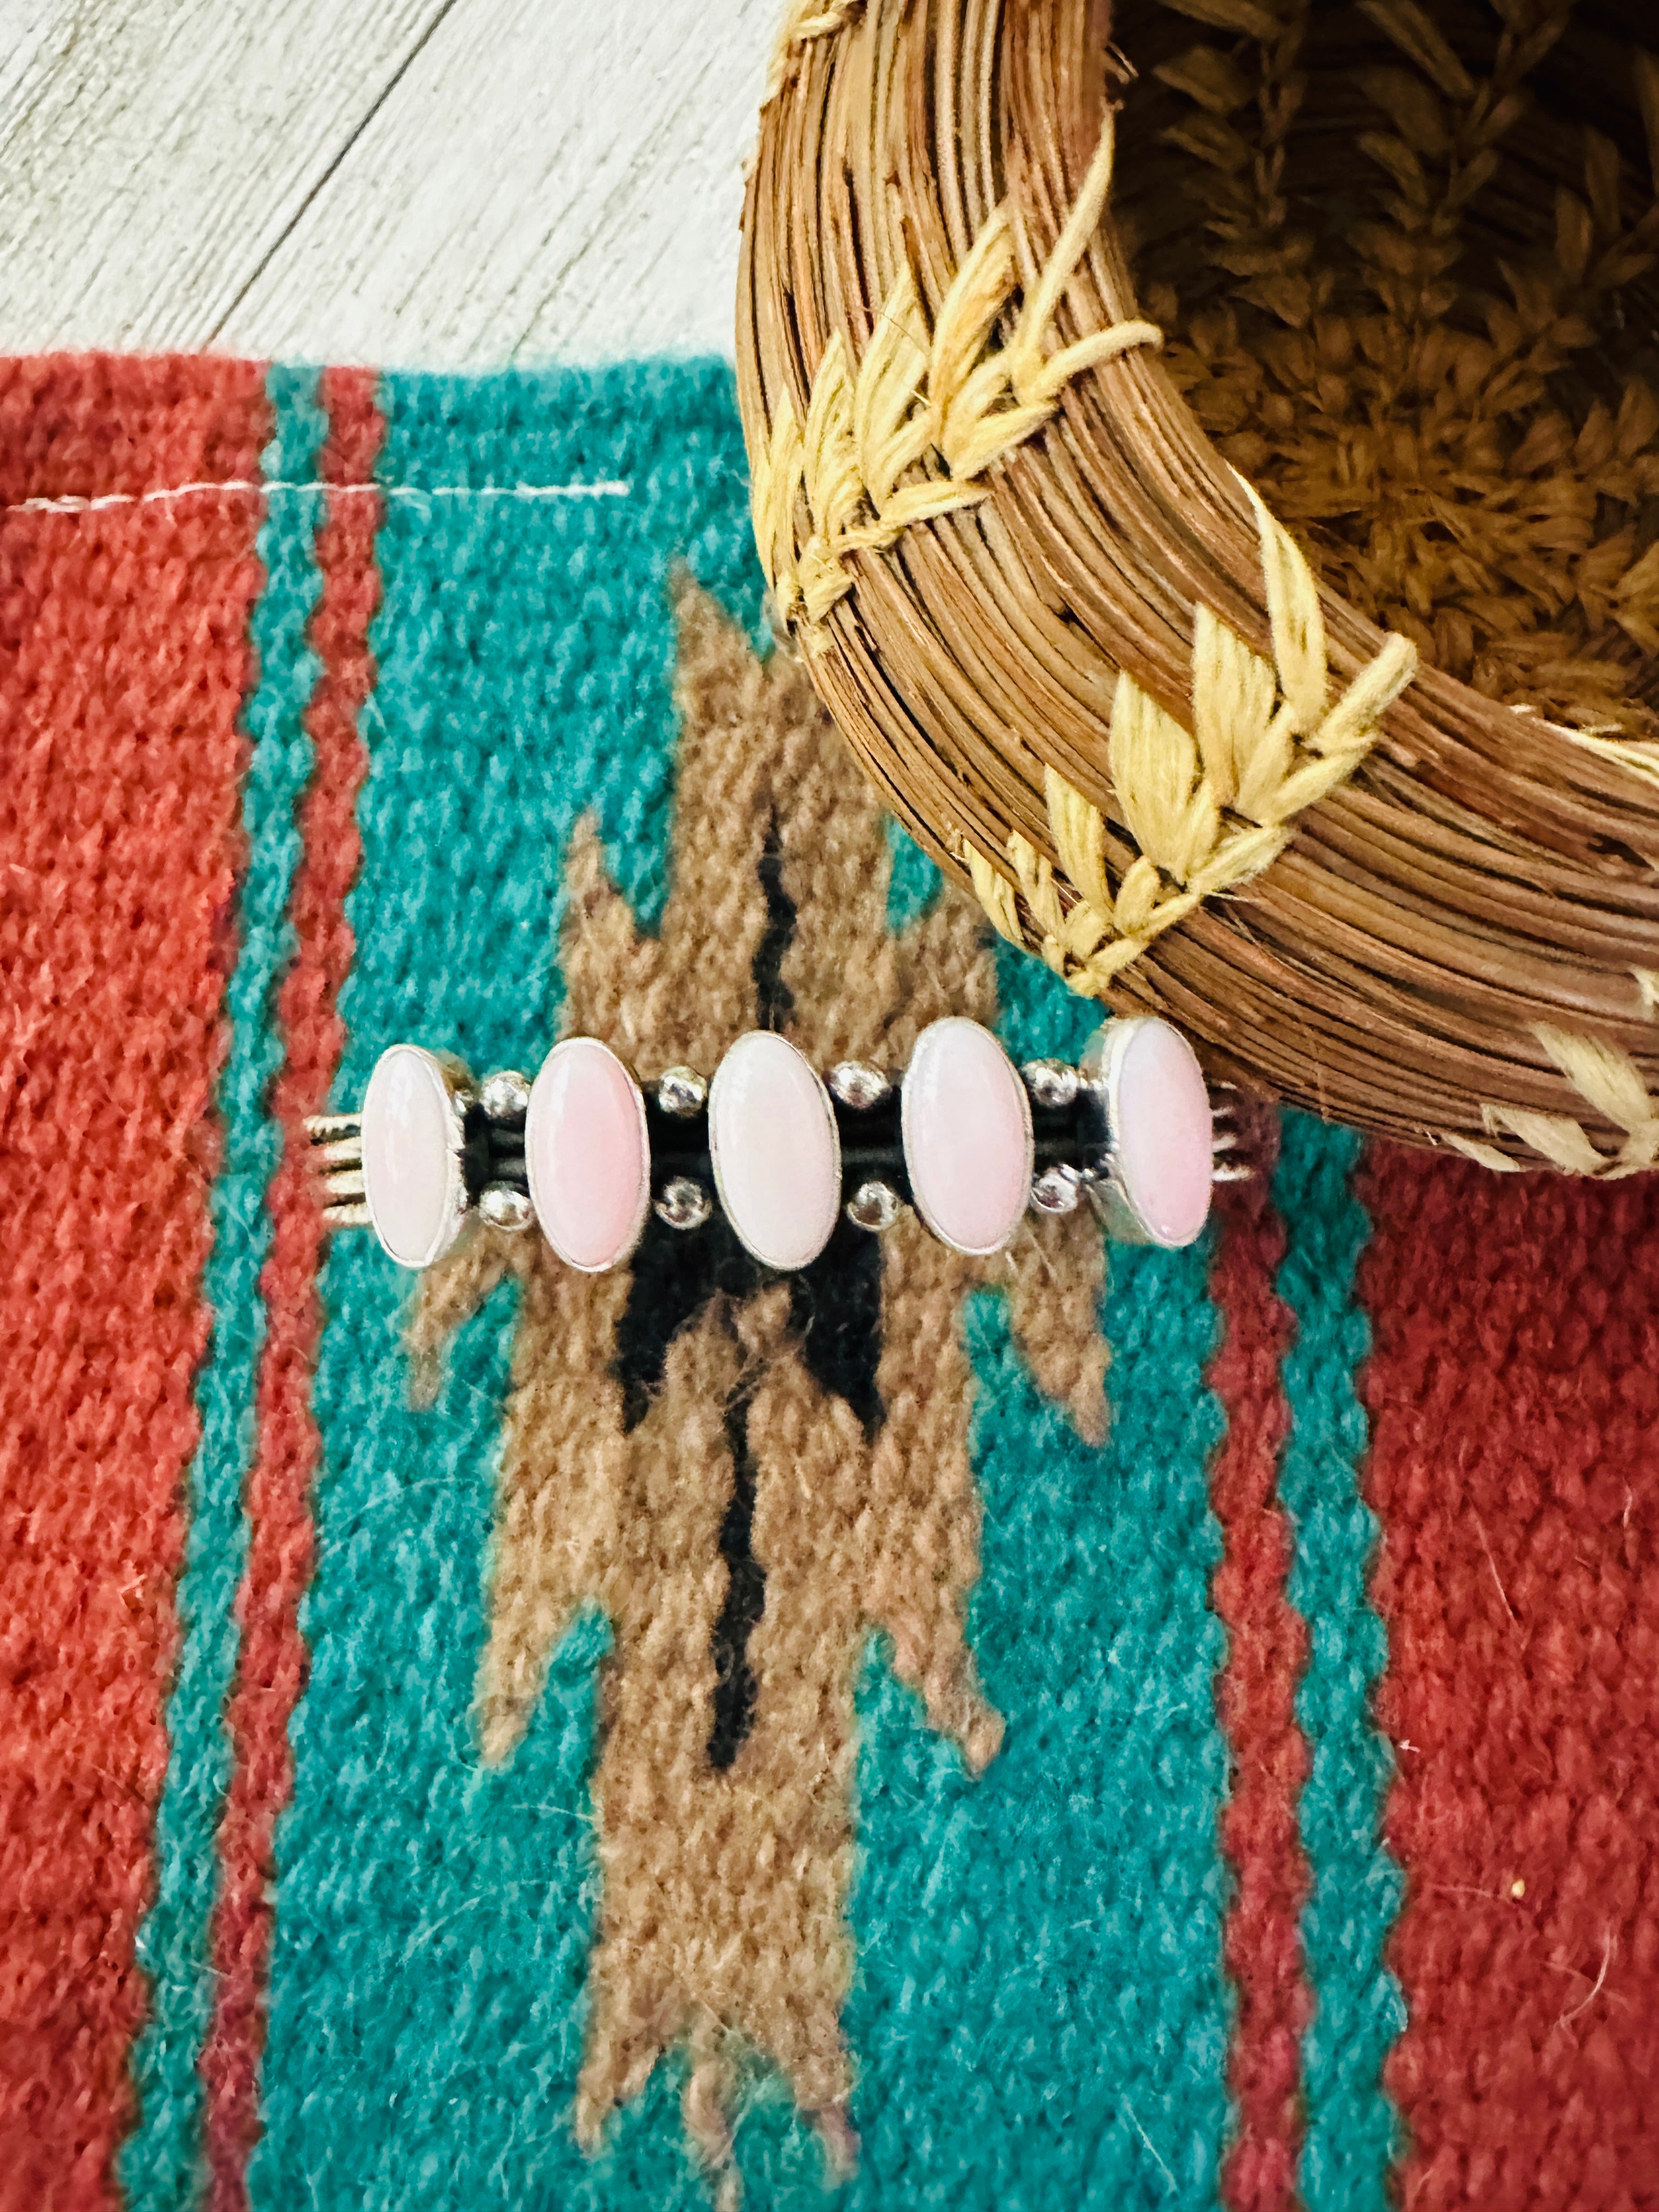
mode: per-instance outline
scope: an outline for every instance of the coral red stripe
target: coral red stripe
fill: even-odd
[[[167,1760],[162,1707],[176,1644],[173,1592],[183,1540],[181,1497],[198,1429],[192,1385],[208,1330],[198,1290],[210,1239],[210,1087],[226,1042],[220,1013],[240,839],[238,712],[251,675],[246,627],[262,578],[254,548],[259,507],[246,495],[204,495],[189,501],[74,514],[0,512],[0,1114],[6,1265],[0,1284],[0,2206],[71,2212],[115,2203],[111,2154],[131,2121],[127,2053],[144,2003],[133,1939],[153,1888],[152,1826]],[[270,424],[258,368],[228,362],[56,358],[0,365],[0,498],[126,494],[204,478],[253,477]]]
[[[1479,2203],[1484,2212],[1619,2212],[1654,2200],[1659,2152],[1659,1177],[1598,1186],[1549,1176],[1498,1177],[1468,1165],[1381,1149],[1363,1172],[1362,1195],[1376,1228],[1358,1277],[1376,1345],[1361,1387],[1375,1426],[1367,1492],[1384,1526],[1374,1599],[1388,1626],[1391,1663],[1379,1691],[1379,1718],[1398,1748],[1387,1832],[1409,1882],[1391,1954],[1410,2011],[1387,2077],[1409,2133],[1403,2201],[1426,2212]]]
[[[313,1559],[310,1490],[319,1445],[310,1406],[310,1378],[320,1322],[316,1286],[325,1236],[305,1161],[304,1118],[325,1107],[344,1038],[336,1004],[353,951],[343,905],[360,858],[355,806],[367,758],[356,724],[374,681],[367,635],[380,594],[374,548],[380,501],[331,495],[315,547],[322,585],[311,636],[322,668],[306,722],[316,759],[301,817],[304,850],[292,896],[296,952],[278,1000],[287,1059],[272,1090],[272,1109],[283,1132],[283,1155],[269,1195],[273,1243],[260,1281],[268,1316],[258,1386],[256,1449],[247,1493],[251,1547],[238,1611],[242,1632],[239,1671],[228,1715],[235,1765],[221,1830],[221,1887],[212,1942],[218,1998],[202,2063],[208,2094],[207,2142],[216,2208],[245,2207],[246,2164],[258,2133],[258,2072],[263,2049],[275,1824],[292,1788],[288,1726],[303,1682],[306,1655],[297,1613]],[[327,370],[320,384],[331,427],[320,470],[330,484],[369,482],[384,430],[372,371]]]
[[[1293,2203],[1301,2140],[1299,2047],[1311,2008],[1297,1924],[1309,1881],[1296,1810],[1309,1762],[1293,1701],[1306,1656],[1306,1628],[1285,1594],[1294,1548],[1288,1522],[1277,1500],[1277,1474],[1290,1419],[1279,1367],[1291,1334],[1291,1316],[1273,1287],[1286,1240],[1270,1193],[1278,1127],[1271,1113],[1243,1107],[1243,1151],[1260,1169],[1253,1180],[1217,1190],[1218,1241],[1209,1289],[1224,1330],[1207,1379],[1227,1415],[1227,1434],[1212,1474],[1212,1498],[1225,1547],[1212,1583],[1212,1604],[1229,1631],[1228,1658],[1218,1685],[1218,1710],[1235,1761],[1231,1797],[1222,1816],[1222,1842],[1237,1882],[1223,1945],[1238,2006],[1229,2069],[1239,2130],[1224,2172],[1223,2201],[1236,2212],[1277,2212]]]

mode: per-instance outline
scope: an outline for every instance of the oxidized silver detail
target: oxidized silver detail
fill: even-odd
[[[1025,1096],[1037,1108],[1056,1112],[1078,1107],[1079,1158],[1047,1167],[1030,1182],[1030,1204],[1044,1216],[1069,1216],[1086,1199],[1114,1237],[1132,1242],[1152,1241],[1119,1178],[1115,1156],[1115,1080],[1135,1018],[1111,1021],[1093,1038],[1079,1068],[1056,1059],[1034,1060],[1018,1069]],[[304,1127],[325,1224],[331,1229],[374,1226],[366,1200],[361,1111],[308,1116]],[[442,1068],[450,1102],[452,1209],[448,1243],[462,1231],[469,1212],[460,1171],[463,1113],[473,1097],[493,1123],[518,1121],[528,1110],[532,1085],[516,1069],[496,1070],[472,1091],[465,1069],[447,1054],[426,1054]],[[1210,1085],[1214,1122],[1212,1182],[1218,1186],[1248,1182],[1260,1171],[1234,1126],[1235,1109],[1242,1103],[1232,1084]],[[821,1080],[836,1101],[854,1111],[868,1111],[896,1094],[900,1080],[869,1062],[848,1060],[835,1065]],[[681,1174],[670,1179],[652,1207],[665,1225],[683,1233],[702,1228],[715,1212],[714,1195],[703,1180]],[[907,1209],[899,1191],[876,1174],[860,1183],[842,1203],[846,1219],[872,1234],[890,1230]],[[690,1121],[707,1109],[710,1085],[693,1068],[675,1065],[649,1086],[662,1113]],[[500,1232],[521,1234],[535,1225],[535,1208],[526,1192],[511,1183],[492,1182],[480,1194],[477,1217]]]
[[[305,1123],[310,1158],[316,1174],[316,1190],[322,1202],[322,1221],[329,1230],[372,1225],[362,1192],[362,1113],[319,1115],[307,1117]]]
[[[308,1139],[313,1146],[331,1145],[337,1142],[353,1141],[361,1152],[362,1112],[317,1115],[307,1118],[305,1125]]]

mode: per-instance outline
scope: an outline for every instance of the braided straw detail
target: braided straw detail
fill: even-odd
[[[1300,814],[1348,778],[1375,742],[1382,714],[1413,678],[1419,657],[1411,641],[1394,635],[1331,705],[1324,623],[1312,571],[1294,541],[1247,483],[1260,538],[1274,659],[1270,664],[1205,606],[1196,607],[1192,665],[1192,731],[1152,700],[1125,670],[1118,676],[1109,736],[1108,760],[1118,806],[1139,852],[1114,890],[1107,876],[1105,817],[1054,768],[1046,769],[1046,803],[1059,870],[1017,830],[1007,839],[1007,856],[1038,934],[1036,950],[1079,994],[1097,996],[1164,932],[1192,914],[1204,899],[1249,880],[1281,853]],[[1013,944],[1029,945],[1011,883],[969,844],[963,850],[976,891],[995,927]]]
[[[1565,738],[1601,759],[1626,769],[1659,787],[1659,746],[1651,741],[1616,737],[1603,728],[1581,729],[1565,725],[1551,724]]]
[[[1538,1023],[1532,1030],[1550,1060],[1577,1092],[1626,1138],[1618,1152],[1611,1157],[1600,1152],[1582,1125],[1572,1117],[1491,1103],[1483,1108],[1483,1118],[1490,1133],[1513,1134],[1553,1167],[1570,1174],[1612,1182],[1648,1170],[1659,1163],[1659,1104],[1648,1093],[1641,1072],[1629,1054],[1613,1044]],[[1520,1172],[1521,1164],[1492,1146],[1453,1133],[1448,1142],[1466,1156],[1499,1171]]]
[[[763,96],[763,107],[769,104],[784,87],[799,48],[818,39],[836,34],[862,9],[866,0],[791,0],[775,43]]]
[[[1051,417],[1068,380],[1138,346],[1162,344],[1158,326],[1138,319],[1121,321],[1048,354],[1054,313],[1103,213],[1111,182],[1115,135],[1109,110],[1100,141],[1066,226],[1024,302],[1007,344],[991,346],[992,334],[1020,285],[1014,220],[1005,201],[986,222],[955,276],[932,328],[913,273],[908,268],[887,295],[863,360],[855,369],[843,334],[831,336],[814,374],[804,426],[787,394],[780,402],[752,475],[756,540],[781,618],[800,624],[808,649],[822,649],[823,618],[855,586],[851,555],[890,549],[911,526],[975,504],[987,494],[987,472]]]

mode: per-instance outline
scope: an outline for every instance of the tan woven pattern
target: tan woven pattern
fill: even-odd
[[[908,1216],[883,1239],[877,1385],[884,1415],[873,1435],[807,1370],[783,1285],[718,1294],[673,1340],[645,1416],[629,1429],[617,1365],[630,1271],[587,1277],[559,1263],[542,1238],[484,1236],[422,1277],[409,1336],[416,1389],[434,1391],[448,1337],[508,1273],[520,1285],[476,1707],[482,1754],[493,1764],[512,1758],[542,1692],[550,1654],[583,1601],[603,1605],[615,1639],[602,1671],[602,1741],[592,1790],[602,1887],[575,2126],[588,2144],[674,2045],[690,2051],[683,2106],[689,2136],[719,2173],[716,2202],[732,2199],[729,2126],[736,2052],[757,2049],[776,2065],[822,2136],[832,2175],[854,2158],[842,2012],[853,1964],[845,1916],[853,1864],[854,1691],[871,1627],[890,1637],[895,1667],[975,1771],[997,1754],[1003,1723],[980,1692],[965,1632],[968,1597],[979,1575],[979,1506],[969,1435],[975,1389],[960,1332],[963,1297],[986,1281],[1006,1291],[1011,1326],[1037,1382],[1091,1438],[1103,1433],[1103,1242],[1091,1214],[1026,1224],[1012,1252],[985,1263],[949,1251]],[[765,666],[706,597],[688,586],[680,599],[679,743],[672,881],[659,932],[645,932],[611,878],[591,822],[572,841],[561,945],[568,1028],[608,1041],[647,1077],[679,1060],[707,1071],[757,1015],[754,965],[768,917],[760,867],[771,836],[794,924],[782,966],[792,1038],[821,1066],[853,1054],[900,1067],[922,1025],[947,1012],[995,1018],[994,959],[978,908],[954,889],[902,932],[888,923],[890,858],[881,808],[787,655]],[[734,1417],[754,1475],[753,1556],[765,1574],[765,1601],[747,1649],[757,1688],[752,1723],[728,1767],[710,1763],[715,1626],[729,1588],[720,1529],[734,1487]]]
[[[763,561],[814,684],[884,797],[1002,929],[1092,996],[1166,1012],[1192,1032],[1212,1073],[1407,1141],[1454,1142],[1479,1158],[1604,1175],[1638,1171],[1659,1087],[1650,976],[1659,970],[1659,396],[1645,333],[1659,325],[1659,80],[1650,11],[1627,0],[1589,16],[1564,0],[1120,0],[1109,16],[1098,0],[873,0],[801,45],[763,121],[746,205],[737,358]],[[1009,358],[1066,368],[1031,421]],[[981,419],[949,427],[963,395],[985,392]]]

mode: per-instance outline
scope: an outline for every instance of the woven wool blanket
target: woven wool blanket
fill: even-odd
[[[1659,2195],[1659,1188],[1488,1173],[1262,1110],[1200,1247],[1106,1254],[1082,1218],[1034,1224],[996,1264],[963,1261],[905,1223],[879,1240],[848,1227],[802,1277],[769,1278],[721,1239],[651,1228],[630,1269],[578,1279],[533,1239],[486,1236],[414,1285],[359,1231],[325,1237],[303,1153],[306,1115],[358,1103],[377,1054],[404,1038],[532,1073],[562,1030],[602,1036],[643,1072],[714,1062],[744,1028],[780,1026],[814,1058],[902,1059],[921,1024],[951,1011],[993,1021],[1016,1056],[1078,1051],[1097,1014],[999,941],[886,823],[787,655],[766,653],[730,373],[715,364],[460,379],[95,358],[12,362],[0,372],[0,2203],[9,2212],[482,2212],[494,2207],[1189,2208],[1623,2212]]]

